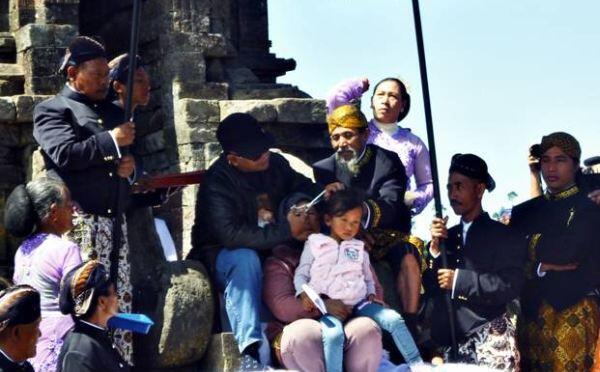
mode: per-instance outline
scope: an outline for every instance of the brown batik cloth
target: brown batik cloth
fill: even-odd
[[[557,311],[551,306],[544,302],[539,309],[537,319],[525,320],[519,323],[519,342],[523,357],[523,371],[588,371],[592,367],[598,332],[600,314],[595,298],[587,297],[564,311]]]
[[[82,258],[85,261],[92,259],[99,260],[105,267],[108,272],[110,272],[110,253],[112,249],[112,241],[113,219],[111,218],[94,215],[86,214],[81,211],[77,211],[74,221],[74,228],[69,234],[69,238],[80,246]],[[121,242],[119,252],[117,282],[117,294],[120,312],[131,313],[132,309],[132,288],[130,280],[130,274],[131,270],[129,258],[129,248],[127,240],[127,228],[124,216],[123,215]],[[119,350],[124,359],[131,365],[133,361],[133,351],[132,336],[131,332],[118,329],[113,332],[113,341]]]

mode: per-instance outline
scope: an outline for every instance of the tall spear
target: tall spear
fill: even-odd
[[[422,86],[426,124],[430,157],[431,169],[433,181],[434,201],[436,217],[443,218],[437,163],[436,151],[429,92],[425,55],[421,24],[421,20],[418,0],[412,0],[415,30],[418,52],[421,82]],[[451,347],[453,360],[456,360],[458,355],[455,324],[455,313],[450,293],[446,290],[445,297],[451,335]],[[443,241],[440,241],[440,248],[442,265],[443,269],[448,267],[446,250]]]
[[[128,69],[126,89],[126,99],[124,107],[124,122],[128,122],[132,120],[132,104],[134,77],[137,59],[139,34],[139,28],[141,9],[141,0],[133,0],[132,23],[131,22],[130,41],[128,58]],[[122,220],[121,209],[122,207],[120,194],[121,188],[119,183],[116,194],[117,199],[117,209],[114,221],[112,235],[112,249],[110,253],[109,258],[111,264],[110,269],[110,277],[117,286],[119,253],[122,237],[122,231],[121,224]],[[128,153],[128,149],[126,148],[120,150],[123,156]]]

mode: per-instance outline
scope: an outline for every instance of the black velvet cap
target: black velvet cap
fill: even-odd
[[[29,285],[17,285],[8,288],[0,292],[0,332],[9,326],[24,324],[29,324],[35,322],[41,315],[40,300],[40,296],[39,292]]]
[[[489,173],[487,165],[485,161],[479,157],[473,154],[455,154],[452,158],[449,173],[456,172],[464,175],[470,178],[484,182],[488,191],[492,191],[495,187],[495,182]]]
[[[106,58],[106,51],[104,45],[95,39],[85,36],[77,36],[71,43],[67,49],[60,68],[59,69],[59,73],[64,73],[68,66],[77,66],[87,61],[99,58]]]

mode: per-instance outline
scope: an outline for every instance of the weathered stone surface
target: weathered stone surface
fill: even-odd
[[[16,50],[14,37],[10,33],[6,32],[0,32],[0,63],[16,63]]]
[[[232,100],[219,102],[220,108],[220,116],[222,120],[231,114],[241,112],[250,114],[256,118],[260,122],[273,122],[277,121],[277,112],[275,107],[271,101],[267,100],[246,100],[242,101]]]
[[[18,94],[22,94],[24,90],[24,79],[16,80],[10,80],[0,79],[0,96],[10,96]]]
[[[170,368],[189,365],[201,359],[209,342],[213,318],[213,300],[211,286],[207,272],[199,262],[189,260],[174,262],[166,262],[154,227],[152,212],[149,207],[130,211],[127,216],[132,270],[132,284],[134,288],[134,310],[146,313],[155,323],[148,335],[137,335],[135,344],[136,365],[143,370],[155,368]]]
[[[78,24],[79,19],[78,15],[79,5],[79,1],[69,2],[71,3],[64,2],[56,3],[47,1],[44,5],[37,8],[36,17],[36,21],[40,23],[53,24]]]
[[[207,350],[206,355],[200,363],[200,371],[204,371],[209,372],[216,371],[231,372],[239,370],[241,363],[241,356],[232,333],[227,332],[212,335],[208,350]]]
[[[278,118],[278,122],[283,123],[317,123],[322,124],[326,122],[326,106],[324,100],[304,99],[278,98],[280,99],[274,99],[273,102],[277,111]]]
[[[214,141],[216,129],[218,125],[220,116],[220,110],[218,101],[214,100],[206,100],[182,99],[175,104],[175,128],[177,136],[177,142],[179,145],[191,143]]]
[[[15,106],[10,97],[0,97],[0,122],[13,122],[16,117],[16,110]]]
[[[258,83],[259,81],[258,77],[248,68],[243,66],[237,66],[235,67],[229,67],[225,69],[225,75],[228,80],[229,81],[234,84],[239,84]]]
[[[25,80],[25,87],[24,92],[28,95],[34,95],[55,94],[64,86],[65,80],[62,76],[53,75],[51,76],[39,76],[27,77]]]
[[[140,347],[136,350],[140,350],[144,360],[137,360],[138,367],[157,367],[161,368],[181,366],[198,361],[203,355],[208,343],[212,326],[213,308],[210,286],[206,273],[200,264],[189,261],[168,263],[161,274],[161,281],[169,280],[168,287],[158,293],[157,312],[150,315],[157,322],[149,335],[140,337]]]
[[[222,152],[222,148],[218,142],[212,142],[204,144],[204,149],[205,169],[206,169],[220,156]]]
[[[24,75],[23,69],[20,65],[16,64],[14,64],[0,63],[0,78],[3,79],[9,80],[18,79],[22,79]]]
[[[235,100],[262,99],[273,99],[282,97],[297,98],[310,98],[310,96],[293,86],[284,85],[279,87],[273,87],[271,83],[267,86],[262,86],[253,84],[251,85],[244,84],[231,88],[230,99]]]
[[[36,105],[44,100],[53,97],[50,95],[21,95],[17,96],[13,96],[12,99],[15,105],[16,109],[16,121],[20,123],[27,123],[33,121],[33,110]]]
[[[178,97],[178,99],[189,98],[209,100],[224,100],[228,99],[228,93],[229,85],[226,83],[191,83],[180,81],[182,82],[175,82],[173,85],[174,92],[173,93],[174,97]]]
[[[16,48],[17,52],[22,52],[32,47],[43,47],[66,48],[77,34],[78,30],[76,26],[67,24],[61,25],[52,25],[31,23],[18,30],[15,34]]]
[[[60,66],[60,62],[64,54],[64,49],[51,47],[49,48],[33,47],[23,51],[20,57],[20,61],[27,76],[51,76],[56,74]]]

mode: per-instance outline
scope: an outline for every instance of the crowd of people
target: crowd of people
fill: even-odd
[[[240,371],[265,371],[272,366],[301,371],[374,371],[395,368],[386,353],[405,370],[428,370],[432,363],[463,363],[493,370],[514,371],[600,371],[599,327],[600,245],[593,236],[600,223],[600,184],[597,177],[581,173],[581,146],[572,135],[560,132],[544,135],[530,157],[532,199],[514,208],[508,225],[494,220],[482,209],[483,196],[497,185],[484,159],[469,153],[453,155],[448,173],[447,197],[460,223],[450,228],[447,217],[432,219],[428,244],[411,234],[411,219],[432,201],[433,184],[428,151],[422,140],[398,123],[410,112],[410,96],[401,80],[388,77],[376,84],[370,100],[373,117],[369,122],[360,109],[360,100],[369,87],[368,79],[348,80],[334,87],[327,101],[327,124],[333,155],[312,164],[314,181],[294,170],[281,154],[269,151],[276,142],[249,113],[233,113],[221,121],[216,136],[224,152],[209,168],[198,192],[190,258],[205,263],[242,357]],[[167,198],[165,189],[133,194],[131,186],[145,174],[132,146],[135,139],[134,117],[125,118],[126,79],[130,57],[124,54],[109,62],[103,44],[82,35],[72,42],[60,68],[68,81],[60,94],[35,106],[34,133],[46,165],[47,177],[16,187],[6,201],[5,229],[24,240],[15,256],[14,285],[0,292],[0,371],[128,371],[134,363],[131,333],[107,328],[108,319],[119,312],[131,312],[133,302],[125,213],[126,209],[159,204]],[[150,84],[142,59],[134,57],[133,107],[148,104]],[[386,292],[399,300],[393,309],[383,300]]]

